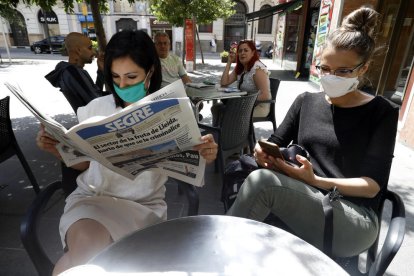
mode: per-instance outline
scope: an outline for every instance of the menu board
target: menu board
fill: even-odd
[[[328,35],[331,21],[332,17],[332,13],[334,5],[335,0],[322,0],[321,3],[318,23],[314,49],[312,63],[310,67],[310,80],[318,84],[319,84],[319,76],[315,66],[320,64],[320,56],[324,45]]]

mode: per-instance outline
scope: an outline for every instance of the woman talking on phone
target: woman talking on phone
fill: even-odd
[[[378,24],[379,13],[369,8],[363,7],[346,16],[340,28],[330,34],[321,55],[320,64],[316,67],[319,71],[323,93],[304,93],[298,96],[290,108],[283,122],[268,140],[284,148],[292,142],[305,148],[310,153],[310,161],[300,155],[295,156],[301,167],[294,167],[265,153],[258,143],[255,149],[255,156],[258,164],[267,169],[256,170],[248,176],[243,184],[235,202],[228,214],[263,221],[270,212],[280,218],[296,235],[319,248],[323,248],[325,218],[322,205],[322,200],[327,192],[336,188],[343,197],[332,202],[333,214],[333,229],[332,252],[333,256],[344,257],[357,255],[372,245],[378,234],[378,219],[374,211],[377,207],[382,191],[386,186],[393,156],[398,117],[398,108],[380,96],[371,96],[358,89],[359,80],[368,69],[375,47],[375,34],[374,29]]]
[[[229,85],[237,81],[237,88],[242,91],[245,91],[249,93],[258,93],[257,100],[271,100],[269,73],[266,66],[259,60],[259,56],[256,49],[254,41],[248,40],[242,40],[237,45],[233,44],[230,50],[228,61],[221,78],[220,85],[225,86]],[[270,104],[264,103],[256,105],[253,112],[253,117],[266,117],[270,111]],[[225,107],[221,104],[215,104],[211,109],[213,116],[213,122],[217,122],[221,110]],[[231,64],[236,62],[236,68],[230,73]]]

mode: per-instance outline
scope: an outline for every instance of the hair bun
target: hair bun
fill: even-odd
[[[376,34],[376,28],[379,24],[380,14],[374,10],[365,6],[354,11],[345,17],[342,23],[341,27],[347,31],[356,31],[365,33],[369,36],[374,38]]]

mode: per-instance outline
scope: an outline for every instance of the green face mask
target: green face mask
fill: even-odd
[[[133,103],[138,101],[144,97],[146,96],[147,92],[145,88],[145,83],[146,77],[144,80],[138,83],[124,88],[120,88],[117,84],[113,83],[115,91],[120,98],[125,102]]]

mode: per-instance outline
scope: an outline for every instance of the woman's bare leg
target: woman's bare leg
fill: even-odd
[[[57,275],[62,272],[72,267],[79,265],[86,264],[90,259],[96,255],[103,249],[113,242],[109,232],[103,225],[96,221],[91,219],[82,219],[71,225],[68,230],[66,236],[66,242],[68,250],[57,262],[54,268],[53,275]]]

